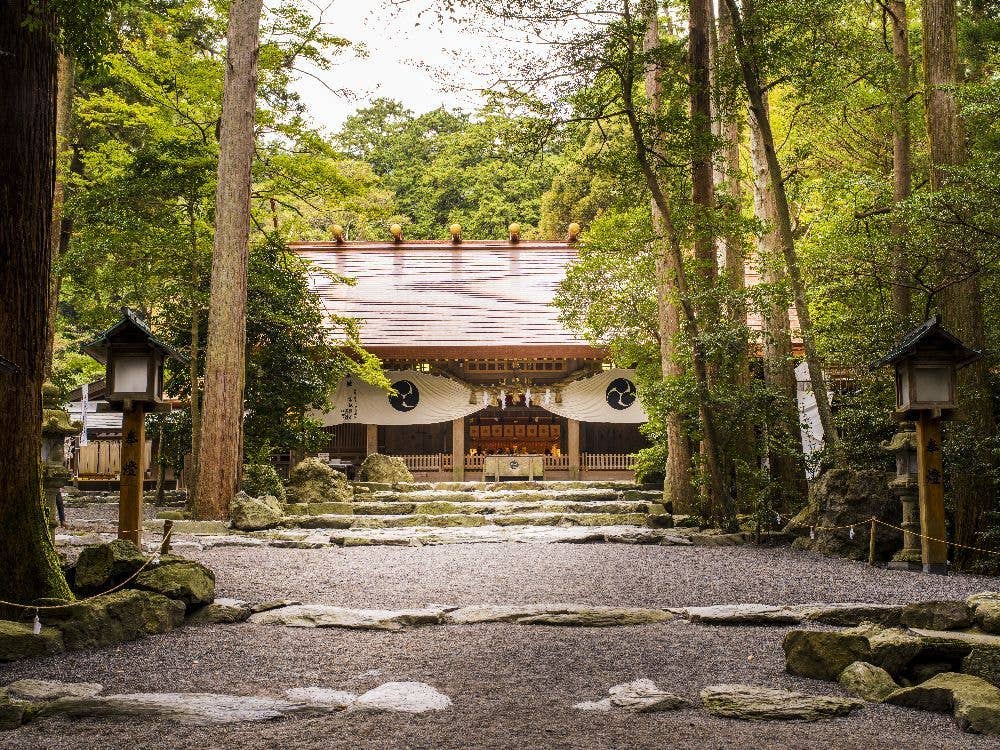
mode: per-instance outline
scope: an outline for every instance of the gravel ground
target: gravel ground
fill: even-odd
[[[46,721],[0,735],[0,748],[182,750],[249,748],[414,748],[621,749],[643,748],[865,750],[997,748],[997,739],[962,734],[949,717],[869,704],[851,717],[813,724],[741,722],[714,718],[699,709],[660,714],[588,713],[572,709],[573,703],[601,698],[609,686],[644,676],[693,700],[704,686],[732,681],[840,695],[836,685],[786,675],[780,643],[787,628],[709,627],[679,621],[638,627],[574,628],[496,624],[427,627],[393,633],[238,625],[191,628],[116,647],[0,666],[0,683],[23,677],[102,682],[109,693],[133,691],[205,691],[280,697],[288,687],[318,686],[360,692],[393,679],[429,682],[455,702],[450,710],[420,715],[351,713],[257,724],[191,728],[153,722]],[[996,579],[927,576],[883,570],[785,549],[654,547],[614,545],[491,544],[412,548],[381,547],[340,549],[217,548],[192,554],[217,571],[218,595],[260,600],[284,597],[349,606],[395,607],[440,604],[564,602],[640,606],[681,606],[740,602],[801,603],[815,601],[901,602],[942,597],[955,598],[997,586]]]

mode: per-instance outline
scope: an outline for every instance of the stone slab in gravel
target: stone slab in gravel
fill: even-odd
[[[703,607],[687,607],[682,610],[683,614],[693,622],[707,624],[795,624],[801,622],[802,616],[785,607],[772,605],[756,604],[729,604]]]
[[[863,701],[853,698],[812,695],[785,690],[738,684],[707,686],[700,694],[704,708],[716,716],[754,721],[777,720],[815,721],[845,715],[863,705]]]
[[[67,697],[90,697],[100,694],[103,690],[103,685],[96,683],[78,682],[66,682],[54,680],[43,680],[27,678],[15,681],[2,688],[0,692],[6,691],[7,695],[12,698],[31,701],[47,701]]]
[[[331,530],[330,540],[336,545],[348,547],[389,545],[394,546],[407,545],[494,544],[508,542],[541,544],[602,542],[632,544],[673,545],[691,545],[689,539],[672,530],[653,529],[631,526],[494,526],[436,528],[415,526],[403,528],[386,528],[354,529],[342,531]]]
[[[196,611],[187,619],[186,624],[191,625],[232,624],[242,622],[248,619],[252,613],[250,605],[246,601],[230,598],[217,598],[213,602],[202,607]]]
[[[147,720],[166,720],[191,725],[204,725],[267,721],[283,717],[310,707],[277,699],[209,693],[138,693],[98,696],[61,698],[46,704],[40,715],[44,717],[63,716],[75,719],[96,718],[122,721]]]
[[[951,711],[960,728],[965,731],[988,735],[1000,735],[1000,689],[980,678],[960,673],[947,672],[935,675],[919,685],[898,690],[884,699],[890,704],[931,711]]]
[[[349,710],[382,710],[415,713],[444,710],[451,706],[451,699],[426,683],[410,681],[386,683],[359,696],[355,702],[349,706]]]
[[[689,702],[683,698],[660,689],[649,678],[641,678],[631,682],[613,686],[608,690],[611,706],[628,709],[641,713],[650,713],[680,709],[688,706]]]
[[[303,688],[294,688],[284,691],[289,701],[335,710],[345,710],[354,703],[358,697],[355,693],[316,687],[305,687]]]
[[[289,627],[365,629],[380,630],[400,630],[405,627],[440,623],[447,609],[442,607],[397,610],[352,609],[327,605],[315,605],[297,605],[254,614],[249,618],[252,623],[259,625],[281,625]]]

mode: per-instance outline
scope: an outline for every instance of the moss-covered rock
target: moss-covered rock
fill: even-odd
[[[358,471],[357,479],[363,482],[388,484],[393,485],[401,483],[412,483],[414,480],[413,476],[402,459],[394,456],[388,456],[374,452],[365,459]]]
[[[977,625],[985,632],[995,634],[1000,634],[1000,592],[983,592],[969,597],[966,602],[972,611]]]
[[[841,673],[838,681],[845,690],[855,696],[871,702],[881,702],[900,687],[888,672],[880,667],[864,662],[857,661],[850,664]]]
[[[140,569],[145,562],[146,558],[136,545],[126,539],[117,539],[111,542],[87,547],[81,552],[74,570],[74,585],[79,593],[95,593],[119,584]]]
[[[180,558],[164,558],[158,566],[143,571],[134,581],[135,588],[160,594],[183,603],[188,612],[214,601],[215,585],[215,574],[201,563]]]
[[[284,503],[286,498],[284,485],[274,466],[268,463],[252,463],[244,465],[241,484],[241,490],[251,497],[257,497],[268,495],[275,497],[280,503]]]
[[[261,530],[275,527],[280,524],[284,515],[282,506],[278,499],[272,495],[264,495],[257,497],[252,497],[240,490],[232,500],[230,504],[230,517],[233,528],[244,531],[250,531]]]
[[[345,503],[353,500],[353,490],[345,474],[333,469],[317,458],[307,458],[298,464],[290,471],[287,489],[287,500],[291,503]]]
[[[950,630],[966,628],[972,625],[972,618],[970,610],[964,601],[936,601],[916,602],[907,605],[902,612],[901,619],[902,623],[908,627],[915,628],[923,628],[935,630]]]
[[[92,599],[79,602],[61,610],[54,610],[52,615],[53,625],[61,631],[66,649],[81,649],[98,647],[140,638],[146,635],[165,632],[183,624],[185,605],[154,592],[126,589]]]
[[[965,731],[989,735],[1000,735],[1000,689],[976,676],[950,672],[936,675],[922,684],[898,690],[885,699],[886,703],[929,711],[952,712],[959,727]]]
[[[11,661],[38,656],[59,653],[65,649],[60,631],[56,628],[43,626],[39,634],[34,634],[32,624],[0,620],[0,662]]]

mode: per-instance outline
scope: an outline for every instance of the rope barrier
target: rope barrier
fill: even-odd
[[[976,547],[933,537],[917,532],[907,530],[899,526],[894,525],[872,516],[852,524],[847,524],[839,526],[819,526],[815,525],[810,527],[811,537],[816,531],[828,532],[846,529],[852,530],[857,526],[872,523],[878,524],[904,533],[908,533],[920,538],[950,546],[993,555],[1000,555],[1000,550],[993,550]]]
[[[62,600],[68,603],[56,605],[28,605],[0,600],[0,605],[28,611],[35,611],[37,627],[37,612],[64,609],[111,594],[125,586],[136,578],[152,563],[159,560],[161,554],[157,553],[145,560],[141,567],[126,579],[108,590],[84,598],[71,601]],[[173,528],[170,528],[164,536],[163,541],[169,540],[173,533]]]

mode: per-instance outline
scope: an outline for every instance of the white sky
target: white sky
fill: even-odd
[[[315,123],[331,132],[336,131],[348,116],[380,96],[396,99],[418,114],[442,106],[466,110],[475,109],[481,100],[474,90],[490,84],[485,70],[490,52],[497,45],[489,38],[472,33],[453,21],[436,17],[434,0],[410,0],[404,3],[382,0],[311,0],[321,8],[331,3],[323,15],[329,32],[366,46],[367,58],[349,52],[337,56],[334,67],[327,71],[313,71],[323,82],[304,75],[296,85]],[[354,95],[350,98],[336,95],[329,90],[347,89]],[[462,65],[453,62],[453,53],[461,54]],[[445,90],[457,86],[459,91]]]

